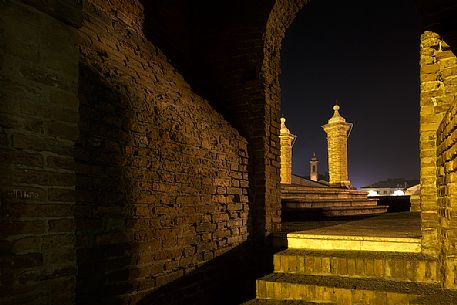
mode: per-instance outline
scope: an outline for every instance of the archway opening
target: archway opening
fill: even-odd
[[[315,152],[319,161],[319,180],[329,181],[328,170],[327,139],[322,127],[332,115],[332,106],[339,103],[341,115],[355,125],[348,139],[348,174],[353,187],[360,189],[380,182],[386,184],[386,191],[392,189],[392,195],[398,195],[394,188],[405,189],[419,183],[419,70],[420,26],[414,2],[408,0],[399,2],[379,4],[375,9],[368,4],[355,1],[335,4],[324,1],[310,3],[299,13],[290,27],[283,42],[281,60],[281,113],[287,120],[287,126],[297,137],[293,148],[292,171],[296,183],[311,179],[312,164],[310,160]],[[417,213],[413,222],[415,232],[420,235],[420,217]],[[390,208],[397,202],[389,200],[389,211],[397,211],[403,207]],[[399,204],[408,204],[410,200],[404,201]],[[409,210],[409,206],[402,208]]]

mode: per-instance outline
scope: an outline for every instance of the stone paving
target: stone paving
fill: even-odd
[[[421,237],[421,224],[420,213],[410,212],[402,212],[398,213],[393,213],[372,217],[355,220],[334,220],[318,221],[296,222],[287,222],[282,224],[282,233],[301,232],[309,234],[359,236],[381,237],[410,238],[417,238]]]

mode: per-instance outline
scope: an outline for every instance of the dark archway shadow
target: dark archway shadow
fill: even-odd
[[[134,283],[129,280],[129,275],[134,269],[135,255],[138,251],[131,241],[131,229],[134,225],[131,219],[132,210],[131,199],[134,190],[131,186],[129,175],[125,170],[126,159],[123,153],[127,144],[126,132],[121,126],[134,118],[125,111],[128,109],[127,98],[120,93],[121,87],[115,89],[105,84],[99,73],[81,63],[79,79],[80,119],[79,125],[80,135],[75,147],[76,173],[76,192],[77,200],[75,208],[76,246],[78,273],[76,283],[76,303],[88,305],[93,304],[122,304],[116,296],[135,291]]]

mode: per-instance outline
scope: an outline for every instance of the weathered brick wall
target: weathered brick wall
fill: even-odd
[[[78,268],[77,295],[79,304],[125,304],[138,301],[147,295],[156,293],[156,289],[191,274],[205,263],[214,261],[247,240],[249,211],[248,200],[247,142],[205,100],[193,93],[190,87],[158,48],[145,38],[142,29],[143,16],[142,7],[137,1],[113,1],[109,3],[95,0],[84,3],[84,23],[80,31],[80,135],[76,149],[77,176],[76,185],[78,197],[76,211]],[[201,285],[195,281],[193,289],[204,295]],[[176,298],[182,293],[175,290]],[[163,299],[166,305],[171,301]]]
[[[455,258],[457,254],[456,241],[457,219],[455,213],[457,205],[457,175],[456,168],[457,161],[456,157],[457,145],[457,123],[456,119],[457,109],[457,61],[455,45],[457,36],[448,35],[449,31],[443,36],[428,31],[429,41],[435,42],[430,46],[434,46],[432,55],[435,55],[435,65],[436,79],[434,76],[430,81],[437,80],[441,90],[438,100],[445,100],[445,105],[449,108],[445,113],[436,133],[436,173],[437,199],[438,215],[440,220],[438,234],[441,250],[440,260],[441,266],[442,282],[446,288],[457,289],[457,261]]]
[[[148,4],[144,1],[148,15],[155,16],[156,22],[145,20],[151,36],[167,49],[172,56],[193,88],[206,97],[215,108],[248,140],[250,188],[249,192],[255,237],[260,243],[271,233],[280,228],[280,194],[279,190],[280,176],[279,114],[280,104],[280,88],[279,83],[281,44],[286,31],[295,16],[308,1],[267,0],[263,2],[239,0],[221,0],[209,2],[195,2],[191,6],[185,1],[177,1]],[[159,20],[163,22],[159,25],[173,28],[167,32],[156,30]],[[190,26],[186,25],[185,20],[193,20]]]
[[[55,2],[54,9],[60,10],[58,20],[48,14],[43,1],[23,1],[36,7],[25,5],[18,1],[0,1],[0,301],[1,305],[14,304],[74,304],[74,293],[76,270],[74,223],[73,219],[75,174],[73,156],[73,144],[78,135],[78,102],[77,98],[78,68],[77,31],[74,27],[80,19],[80,9],[76,2],[68,3],[63,7]]]
[[[437,203],[436,172],[437,172],[436,163],[436,132],[438,127],[450,105],[454,102],[455,94],[455,57],[446,43],[438,34],[429,31],[425,31],[421,37],[421,79],[420,142],[421,168],[421,197],[423,248],[424,253],[436,255],[440,252],[440,246],[437,242],[438,238],[440,224],[439,217],[439,207]]]
[[[457,253],[456,244],[457,217],[456,213],[457,201],[457,125],[456,116],[457,118],[457,98],[455,98],[454,104],[447,112],[437,131],[437,170],[438,202],[441,224],[439,232],[441,243],[441,273],[443,276],[443,282],[446,288],[457,289],[456,277],[457,261],[455,257]],[[455,75],[453,81],[457,86],[457,75]],[[454,59],[454,69],[457,69],[457,61]],[[457,97],[457,92],[453,95]]]

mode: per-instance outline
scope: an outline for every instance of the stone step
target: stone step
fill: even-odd
[[[391,252],[357,251],[320,251],[288,249],[275,254],[273,260],[275,272],[296,274],[313,275],[330,275],[346,277],[383,278],[389,280],[425,283],[438,283],[438,265],[436,259],[419,254]]]
[[[369,206],[377,206],[377,201],[363,199],[361,200],[330,200],[326,200],[312,201],[283,201],[282,204],[283,207],[300,209],[305,208],[318,208],[339,207],[351,207],[362,206],[360,207]]]
[[[295,192],[293,193],[281,193],[281,199],[284,200],[315,200],[336,199],[365,199],[365,201],[368,197],[367,195],[363,193],[357,194],[335,193],[318,193],[314,194],[314,193],[299,192]],[[372,199],[375,200],[377,199],[369,197]]]
[[[322,234],[314,234],[302,232],[287,233],[287,243],[289,249],[320,250],[344,250],[367,251],[397,252],[418,253],[421,251],[421,238],[391,237],[359,236]]]
[[[323,216],[328,217],[336,217],[353,216],[370,215],[374,215],[383,214],[387,212],[388,206],[373,206],[366,206],[344,207],[331,207],[323,209]]]
[[[438,284],[420,284],[412,282],[399,282],[390,280],[378,279],[352,278],[333,276],[312,276],[281,273],[273,273],[257,280],[256,291],[257,299],[288,300],[298,300],[316,302],[328,301],[333,302],[337,305],[416,305],[421,304],[432,305],[441,304],[457,304],[457,292],[447,290],[445,294]]]
[[[316,302],[310,302],[299,300],[282,300],[262,299],[256,299],[248,301],[240,305],[335,305],[335,303],[333,302],[328,301]]]
[[[304,193],[308,194],[325,195],[329,195],[327,194],[333,195],[338,194],[343,195],[347,195],[352,196],[350,195],[359,196],[366,196],[369,194],[366,192],[355,190],[342,189],[336,188],[318,188],[302,186],[282,186],[281,189],[281,193],[285,194]]]
[[[372,205],[371,203],[367,205],[345,206],[338,206],[316,207],[304,207],[300,208],[294,207],[290,208],[287,204],[283,204],[282,210],[284,219],[290,220],[302,220],[318,218],[352,217],[359,216],[370,216],[383,214],[387,212],[389,206],[382,206]]]
[[[377,201],[375,200],[360,199],[356,200],[351,199],[347,200],[328,200],[330,199],[311,201],[297,199],[299,200],[292,200],[282,201],[282,206],[286,208],[318,208],[342,207],[360,207],[373,206],[377,206]]]

